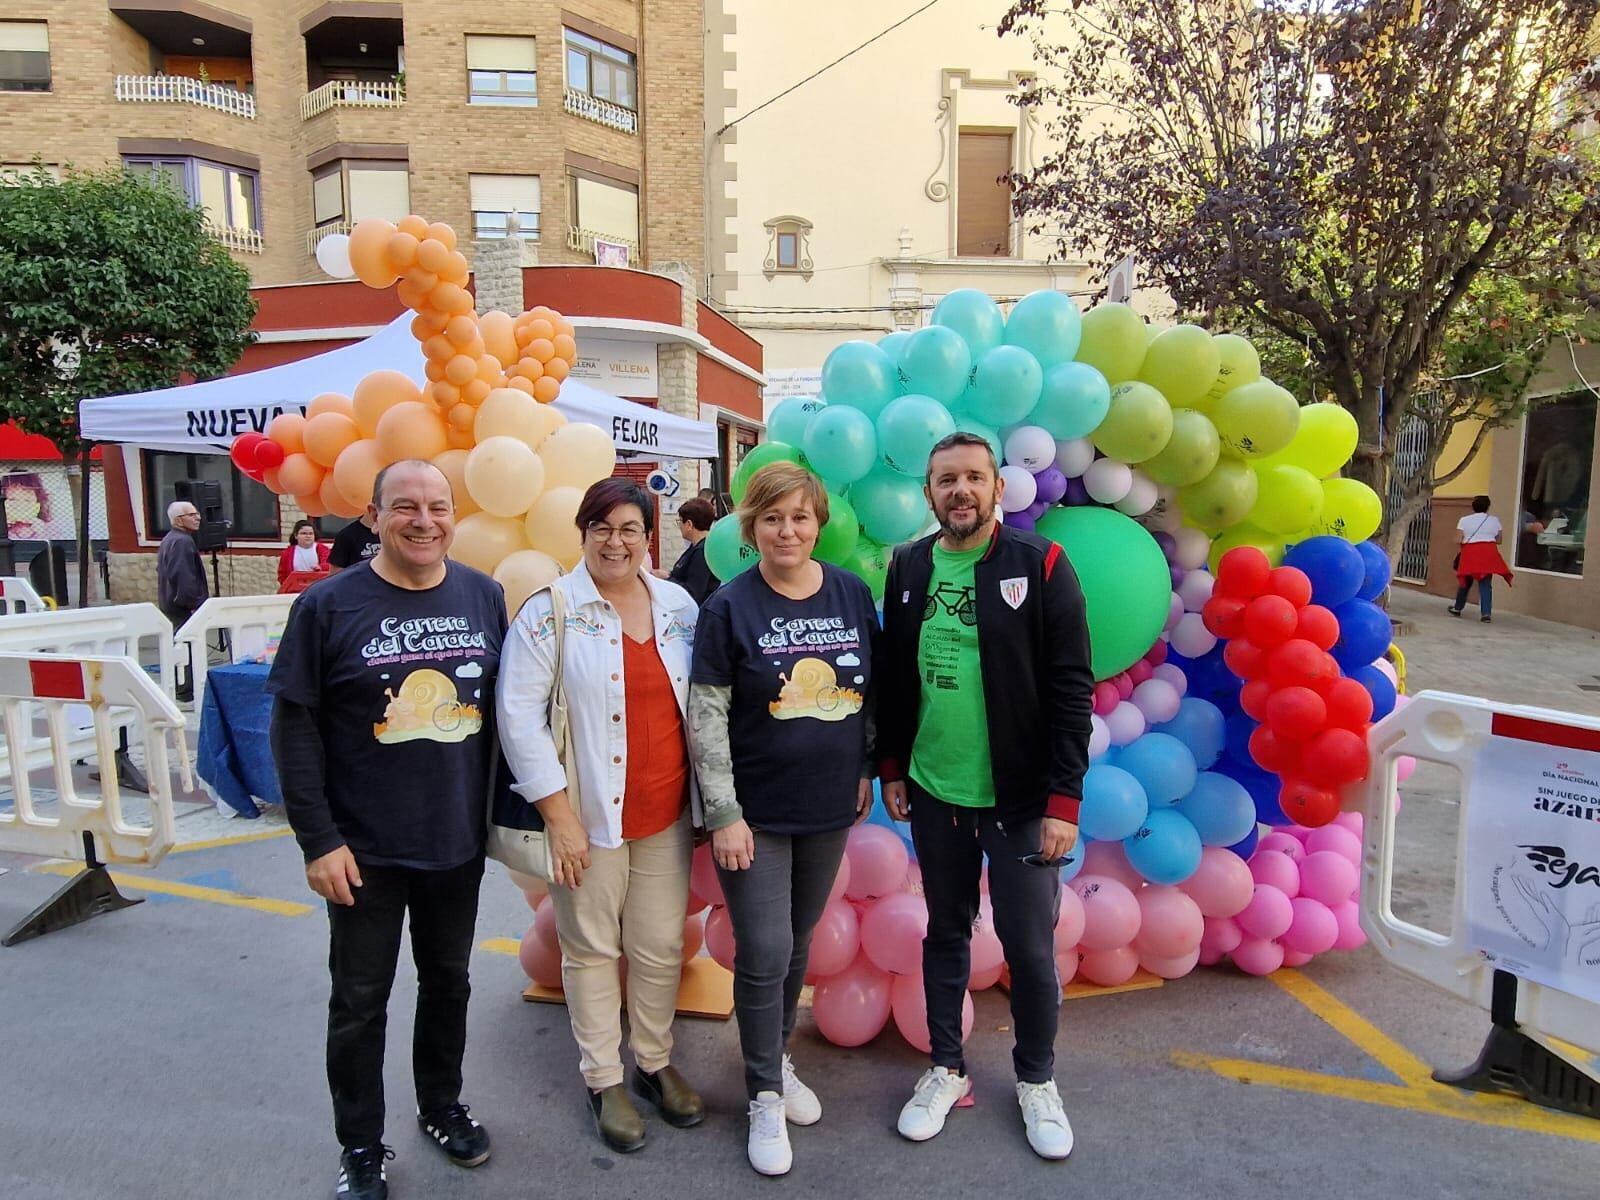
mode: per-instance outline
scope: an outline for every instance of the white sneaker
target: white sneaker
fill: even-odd
[[[784,1099],[773,1091],[762,1091],[749,1105],[749,1126],[747,1153],[751,1165],[758,1173],[768,1176],[778,1176],[788,1173],[792,1165],[792,1152],[787,1133]]]
[[[818,1122],[823,1114],[820,1100],[812,1089],[799,1080],[794,1070],[790,1056],[784,1054],[782,1066],[783,1098],[787,1122],[802,1126],[809,1126]]]
[[[898,1132],[910,1141],[926,1141],[942,1131],[948,1114],[953,1107],[971,1091],[971,1079],[963,1074],[954,1073],[943,1067],[935,1067],[925,1072],[917,1082],[913,1096],[902,1109],[897,1124]]]
[[[1066,1159],[1074,1147],[1074,1135],[1066,1115],[1055,1083],[1050,1081],[1043,1083],[1017,1082],[1016,1091],[1023,1116],[1029,1145],[1041,1157],[1047,1159]]]

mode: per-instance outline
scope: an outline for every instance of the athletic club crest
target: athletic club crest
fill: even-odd
[[[1028,581],[1024,576],[1000,581],[1000,590],[1003,600],[1014,610],[1018,610],[1026,598],[1028,590]]]

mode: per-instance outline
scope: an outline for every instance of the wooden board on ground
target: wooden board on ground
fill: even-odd
[[[677,1000],[677,1015],[726,1020],[733,1011],[733,975],[710,958],[698,957],[685,966]],[[525,1001],[564,1004],[564,994],[560,988],[546,988],[531,982],[522,994]]]
[[[1105,986],[1076,980],[1064,986],[1062,997],[1063,1001],[1163,987],[1165,980],[1140,967],[1131,979],[1121,985]],[[1010,981],[1008,968],[1003,967],[998,986],[1004,991],[1009,992]]]

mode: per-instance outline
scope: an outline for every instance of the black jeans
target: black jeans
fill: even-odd
[[[983,860],[987,854],[989,890],[996,928],[1011,975],[1010,1001],[1015,1029],[1014,1068],[1019,1081],[1037,1083],[1052,1080],[1061,991],[1054,953],[1054,929],[1060,905],[1060,873],[1056,868],[1024,864],[1020,857],[1040,850],[1040,819],[1002,826],[992,809],[970,809],[944,803],[908,779],[912,832],[929,914],[928,932],[924,941],[923,974],[933,1065],[964,1072],[961,1021],[963,999],[969,981],[971,927],[978,913]]]
[[[741,871],[718,870],[735,936],[734,998],[749,1097],[753,1099],[762,1091],[782,1092],[782,1059],[794,1026],[814,928],[825,908],[842,859],[848,834],[848,830],[790,836],[754,831],[755,853],[751,867]]]
[[[459,867],[438,871],[361,864],[362,887],[353,889],[354,906],[329,903],[331,991],[327,1043],[327,1069],[338,1140],[346,1148],[369,1146],[382,1141],[385,1113],[383,1068],[388,1004],[400,947],[402,922],[408,911],[413,957],[419,978],[413,1040],[413,1074],[419,1112],[430,1112],[459,1101],[470,984],[468,966],[473,940],[484,860],[479,857]]]

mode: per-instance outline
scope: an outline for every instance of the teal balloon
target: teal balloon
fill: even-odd
[[[867,584],[875,600],[881,603],[884,595],[890,552],[888,548],[874,541],[863,533],[857,540],[855,551],[844,565]]]
[[[776,462],[788,462],[803,466],[809,466],[801,450],[789,444],[770,439],[752,448],[736,468],[730,483],[730,494],[735,504],[741,503],[750,480],[761,468]]]
[[[1091,664],[1095,680],[1108,679],[1127,669],[1149,652],[1164,628],[1172,596],[1171,573],[1165,556],[1151,534],[1134,520],[1108,507],[1053,507],[1037,520],[1036,533],[1061,545],[1075,573],[1084,598],[1091,645]]]
[[[1024,297],[1013,307],[1005,326],[1004,343],[1026,349],[1044,369],[1072,360],[1078,352],[1082,334],[1082,319],[1076,303],[1066,293],[1050,290],[1038,290]]]
[[[1037,360],[1026,349],[1003,344],[984,355],[976,365],[970,396],[964,401],[964,411],[996,429],[1021,423],[1028,419],[1040,398],[1043,385],[1043,372]]]
[[[855,407],[874,417],[892,399],[899,394],[895,363],[885,351],[870,343],[858,340],[844,343],[834,349],[823,363],[821,381],[822,396],[828,404]]]
[[[827,408],[826,402],[816,397],[806,396],[794,396],[784,400],[775,407],[767,422],[769,438],[793,446],[803,446],[805,434],[813,419]]]
[[[848,497],[858,517],[863,530],[871,540],[882,545],[893,545],[911,538],[928,523],[929,513],[920,482],[909,477],[887,469],[878,469],[851,487]]]
[[[913,333],[903,347],[896,369],[900,393],[930,396],[942,405],[949,406],[958,401],[966,388],[972,367],[972,354],[962,336],[953,330],[940,325],[931,325]]]
[[[950,293],[940,300],[933,311],[931,323],[954,329],[966,341],[972,358],[976,360],[1002,342],[1006,323],[998,304],[987,294],[977,289],[963,288]]]
[[[708,567],[718,580],[725,583],[759,562],[759,553],[743,541],[737,517],[731,514],[715,521],[705,540],[705,556]]]
[[[877,419],[877,445],[880,458],[887,467],[903,475],[915,477],[920,482],[925,475],[929,454],[937,442],[955,430],[954,418],[944,405],[926,395],[908,394],[893,401],[882,410]]]
[[[1004,458],[1003,445],[998,432],[994,428],[963,413],[957,413],[955,417],[956,430],[974,434],[984,438],[989,444],[994,454],[996,463],[1002,462]]]
[[[844,567],[855,552],[860,533],[858,519],[853,507],[846,499],[830,491],[828,495],[829,518],[820,533],[812,554],[815,559]]]
[[[818,414],[807,429],[803,446],[806,457],[812,468],[832,487],[842,488],[865,476],[875,465],[878,455],[878,442],[873,420],[859,409],[845,406],[833,406]]]
[[[877,346],[887,354],[892,361],[897,364],[905,345],[912,336],[911,331],[896,331],[879,339]]]
[[[1111,399],[1110,385],[1098,369],[1083,363],[1063,361],[1044,371],[1042,388],[1038,402],[1028,416],[1029,423],[1043,427],[1058,441],[1086,437],[1097,428],[1108,412]]]

